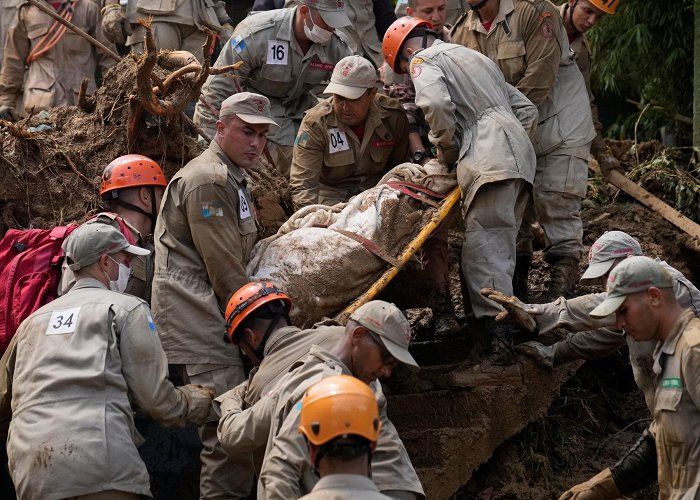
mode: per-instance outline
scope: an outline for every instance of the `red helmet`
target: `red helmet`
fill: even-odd
[[[159,165],[154,161],[146,156],[134,154],[129,154],[117,158],[110,163],[104,170],[100,187],[100,196],[104,198],[107,193],[127,188],[142,186],[159,186],[165,188],[167,185],[167,181]]]
[[[269,282],[254,282],[244,285],[232,294],[227,305],[225,314],[227,334],[230,341],[237,346],[240,342],[240,338],[236,334],[236,330],[245,320],[252,313],[264,305],[277,300],[281,300],[285,304],[287,315],[292,307],[292,301],[285,293],[281,291]]]
[[[404,42],[412,31],[419,27],[423,27],[432,30],[432,24],[427,21],[414,17],[402,17],[393,22],[387,30],[383,38],[382,47],[383,55],[386,62],[394,71],[399,72],[396,64],[399,59],[399,52]]]

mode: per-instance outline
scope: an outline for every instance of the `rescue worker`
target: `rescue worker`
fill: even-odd
[[[344,2],[345,12],[350,20],[350,24],[339,28],[346,36],[350,48],[353,54],[363,56],[372,61],[376,68],[381,66],[383,60],[381,52],[381,44],[379,40],[374,9],[374,4],[386,2],[386,0],[353,0]],[[285,9],[300,4],[299,0],[286,0],[284,4]]]
[[[131,262],[131,274],[125,291],[150,303],[154,264],[153,245],[147,238],[153,234],[158,211],[167,182],[159,164],[144,155],[131,154],[121,156],[110,162],[103,172],[99,194],[110,212],[101,214],[87,223],[97,222],[111,224],[119,229],[119,217],[130,231],[136,246],[150,250],[149,255],[134,258]],[[65,294],[73,285],[75,280],[72,272],[64,260],[59,288],[59,295]]]
[[[377,93],[378,73],[370,61],[361,56],[347,56],[337,63],[324,93],[332,95],[308,111],[302,121],[295,143],[290,175],[290,189],[296,209],[319,203],[329,206],[348,201],[352,196],[375,186],[383,174],[395,166],[408,160],[408,123],[401,104],[396,100]]]
[[[156,253],[152,300],[154,316],[169,363],[180,366],[184,380],[210,387],[219,395],[244,380],[244,373],[239,349],[233,345],[222,345],[221,336],[226,329],[222,313],[231,294],[248,281],[245,268],[257,236],[256,220],[244,173],[254,165],[263,149],[268,131],[276,125],[270,114],[270,101],[264,96],[242,91],[224,100],[218,122],[216,136],[205,151],[182,168],[169,182],[161,206],[154,237]],[[198,431],[204,447],[201,455],[200,498],[245,497],[250,490],[250,479],[235,477],[228,457],[216,439],[217,416],[213,413]]]
[[[0,0],[0,67],[3,67],[3,59],[6,34],[15,23],[17,18],[17,12],[18,6],[23,2],[20,0]]]
[[[299,432],[304,435],[309,449],[310,462],[318,472],[320,479],[311,492],[302,498],[308,500],[341,498],[349,500],[387,500],[391,498],[380,493],[371,479],[371,456],[377,441],[381,427],[377,402],[369,386],[355,378],[345,375],[341,375],[323,379],[308,389],[302,399],[299,421]]]
[[[430,128],[429,138],[437,150],[438,159],[449,167],[456,165],[458,181],[462,191],[462,211],[465,222],[465,235],[462,249],[461,266],[474,314],[487,334],[508,333],[495,331],[494,317],[501,312],[502,307],[481,295],[480,290],[485,284],[496,283],[510,290],[515,262],[516,237],[535,174],[535,156],[529,136],[537,118],[537,110],[518,90],[506,83],[496,65],[478,52],[438,40],[427,22],[416,18],[402,18],[395,22],[384,37],[383,48],[387,64],[397,72],[409,72],[416,90],[416,103],[423,111]],[[488,355],[496,338],[490,338],[483,354]]]
[[[591,89],[590,79],[591,65],[590,47],[585,33],[594,26],[606,15],[614,15],[619,5],[620,0],[569,0],[558,7],[561,15],[570,46],[576,57],[576,62],[584,78],[589,95],[592,117],[596,135],[591,144],[591,152],[596,158],[603,174],[607,180],[611,171],[620,169],[620,162],[613,156],[602,135],[602,125],[599,120],[597,107]]]
[[[383,494],[395,498],[424,498],[424,492],[406,451],[386,413],[386,401],[377,378],[387,378],[398,362],[414,367],[418,366],[408,351],[410,336],[410,326],[401,312],[391,304],[376,299],[360,307],[351,315],[340,340],[329,350],[314,344],[303,362],[294,364],[289,372],[252,407],[244,409],[242,395],[246,390],[246,383],[217,398],[221,413],[218,434],[223,447],[232,455],[249,456],[261,447],[265,447],[265,456],[259,477],[258,495],[269,500],[295,498],[309,492],[318,480],[309,463],[308,451],[303,438],[298,432],[300,402],[305,391],[317,381],[335,375],[353,375],[371,386],[379,403],[382,426],[376,450],[372,457],[372,479]]]
[[[566,32],[556,7],[546,0],[466,0],[471,9],[457,21],[451,32],[451,41],[483,53],[498,65],[508,83],[516,87],[538,108],[539,115],[534,142],[537,164],[532,200],[527,209],[518,238],[516,269],[514,275],[514,288],[517,296],[526,297],[527,279],[532,259],[532,224],[538,220],[544,231],[546,244],[544,258],[551,265],[548,297],[572,294],[578,274],[578,263],[583,250],[580,206],[587,189],[587,168],[591,142],[595,135],[585,83],[576,65],[566,37]]]
[[[233,31],[232,22],[225,8],[225,2],[221,0],[206,1],[202,0],[175,0],[168,2],[157,0],[126,0],[126,8],[121,5],[119,0],[106,0],[102,12],[102,28],[107,38],[116,44],[128,46],[133,53],[144,53],[145,28],[138,23],[139,18],[150,19],[156,49],[181,50],[192,53],[201,63],[204,59],[202,48],[206,40],[206,35],[202,29],[207,28],[217,33],[223,43],[227,42]]]
[[[272,104],[272,116],[277,120],[279,127],[269,137],[268,147],[265,151],[265,158],[282,173],[288,175],[292,157],[292,146],[304,112],[318,103],[316,96],[322,89],[319,85],[328,78],[339,60],[351,53],[344,38],[335,33],[336,29],[351,24],[343,9],[344,0],[301,0],[299,7],[263,12],[248,17],[238,24],[230,41],[225,46],[216,62],[216,66],[230,65],[241,61],[245,63],[236,73],[243,89],[262,94],[268,97]],[[214,127],[222,101],[236,92],[234,82],[228,75],[211,75],[204,86],[195,110],[194,121],[206,134],[213,136]]]
[[[167,380],[168,368],[147,303],[123,293],[132,256],[145,256],[149,251],[129,244],[123,235],[111,225],[93,223],[80,226],[64,242],[62,250],[78,282],[69,292],[39,309],[23,321],[0,362],[0,421],[5,422],[10,418],[8,444],[9,468],[19,498],[61,499],[88,496],[92,498],[133,499],[151,496],[148,474],[136,448],[144,441],[134,429],[134,410],[140,409],[165,426],[184,426],[186,419],[200,424],[209,414],[213,392],[196,384],[175,387]]]
[[[433,14],[441,12],[445,23],[450,26],[454,24],[463,13],[464,9],[463,0],[447,0],[444,9],[442,6],[444,0],[419,0],[415,2],[412,0],[397,0],[395,11],[397,18],[405,16],[419,17],[429,22],[434,25],[435,30],[439,35],[440,31],[434,20],[424,16],[429,13]],[[418,11],[417,4],[423,4],[426,12],[422,13]]]
[[[525,314],[533,318],[540,334],[544,334],[556,328],[566,328],[573,332],[566,339],[551,346],[545,346],[538,342],[527,342],[517,346],[516,350],[535,359],[539,363],[549,368],[580,359],[596,359],[610,354],[626,343],[630,354],[630,362],[635,381],[643,393],[650,412],[654,413],[653,351],[656,342],[639,342],[621,332],[616,331],[613,315],[601,319],[593,318],[588,314],[606,298],[606,293],[592,294],[567,300],[563,298],[548,304],[524,304],[513,297],[506,299],[496,296],[491,289],[483,291],[502,303],[509,311],[508,316],[515,320]],[[641,247],[637,241],[626,233],[619,231],[605,232],[591,247],[589,267],[581,278],[581,282],[607,281],[609,274],[629,256],[643,256]],[[635,472],[625,475],[629,463],[633,462],[639,454],[649,447],[653,448],[653,427],[643,433],[639,440],[612,470],[617,488],[625,494],[629,494],[655,481],[655,474],[637,476]],[[673,278],[673,287],[676,298],[681,307],[692,310],[697,316],[700,311],[700,291],[677,270],[664,261],[655,259]],[[595,478],[583,484],[591,484],[597,482]],[[575,491],[584,485],[578,485],[569,491]]]
[[[52,107],[76,105],[81,83],[84,78],[88,79],[87,93],[91,95],[96,89],[95,74],[98,67],[104,72],[115,64],[114,60],[72,31],[59,23],[34,6],[24,3],[18,7],[16,23],[9,30],[5,39],[5,50],[0,77],[0,119],[17,120],[19,116],[15,107],[21,95],[24,111],[38,112]],[[70,0],[59,0],[53,4],[58,14],[97,39],[109,47],[110,43],[103,35],[100,25],[99,5],[93,0],[74,1]]]
[[[634,255],[618,265],[608,278],[606,299],[589,313],[595,318],[604,318],[615,313],[617,327],[638,342],[655,342],[653,357],[654,404],[653,421],[655,447],[637,455],[637,460],[628,463],[626,473],[640,481],[656,464],[660,499],[696,498],[700,496],[700,472],[698,464],[700,453],[700,378],[697,368],[700,364],[700,321],[692,310],[682,308],[674,294],[674,280],[661,264],[647,257]],[[622,491],[618,490],[614,475],[607,469],[593,479],[562,496],[561,500],[580,498],[610,499],[622,497]]]

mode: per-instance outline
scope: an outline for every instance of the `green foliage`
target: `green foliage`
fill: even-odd
[[[623,0],[615,16],[606,16],[587,35],[592,48],[593,65],[591,78],[594,94],[603,92],[628,98],[643,103],[653,103],[664,109],[649,109],[640,121],[638,132],[638,140],[656,137],[660,125],[674,125],[672,119],[674,113],[692,117],[693,89],[693,59],[694,25],[693,0]],[[631,138],[638,113],[618,119],[617,128],[608,132],[624,133]],[[677,128],[681,135],[688,136],[691,128],[684,125]]]

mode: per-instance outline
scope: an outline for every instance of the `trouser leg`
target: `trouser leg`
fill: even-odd
[[[461,266],[466,282],[466,286],[475,317],[495,316],[502,310],[500,306],[480,294],[480,289],[486,287],[494,288],[508,295],[512,294],[512,281],[515,264],[516,238],[528,197],[530,184],[521,179],[511,179],[481,186],[465,213],[465,235],[461,259]]]
[[[241,459],[235,459],[229,456],[218,441],[217,434],[218,418],[212,410],[209,420],[199,427],[199,434],[203,447],[200,457],[202,465],[200,476],[200,499],[238,499],[247,498],[252,488],[253,482],[253,472],[252,457],[245,457]],[[187,365],[184,376],[186,383],[193,383],[212,388],[218,396],[245,380],[245,375],[242,366],[196,365]],[[208,371],[199,372],[204,369]]]

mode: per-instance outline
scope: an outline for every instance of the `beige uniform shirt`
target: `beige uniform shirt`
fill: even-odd
[[[240,351],[236,346],[222,342],[225,329],[223,313],[232,293],[249,281],[244,270],[257,236],[255,216],[243,173],[213,141],[205,152],[191,161],[174,176],[167,186],[162,202],[154,236],[156,254],[152,301],[153,313],[168,360],[171,364],[196,364],[241,365]]]
[[[24,3],[20,0],[0,0],[0,68],[2,67],[3,63],[2,64],[5,42],[5,38],[11,27],[16,23],[18,6]]]
[[[430,128],[429,141],[438,148],[438,157],[447,164],[457,162],[457,178],[462,189],[463,211],[467,209],[479,187],[487,183],[520,178],[532,184],[535,174],[536,160],[529,134],[537,118],[537,109],[521,92],[505,82],[497,66],[479,52],[457,45],[436,40],[432,46],[421,51],[411,59],[410,72],[416,92],[415,104],[424,111],[426,121]]]
[[[596,135],[591,145],[591,152],[596,154],[606,149],[606,145],[602,136],[602,125],[599,119],[597,106],[591,88],[590,78],[591,74],[591,69],[590,46],[585,34],[578,34],[574,40],[569,41],[571,48],[575,55],[577,65],[583,76],[589,96],[592,117]],[[563,19],[569,7],[569,3],[565,3],[559,6],[559,11]]]
[[[124,293],[130,294],[149,302],[151,298],[151,288],[153,276],[154,258],[154,249],[153,245],[145,240],[139,231],[125,220],[124,222],[131,232],[136,242],[137,246],[150,250],[150,254],[146,256],[133,256],[130,262],[131,275]],[[66,294],[75,283],[75,276],[68,266],[68,263],[64,260],[61,271],[61,279],[58,288],[58,296]],[[116,214],[105,212],[94,219],[86,222],[87,223],[96,222],[109,224],[113,225],[116,229],[120,229],[119,224],[115,219]]]
[[[11,474],[19,498],[43,500],[61,499],[107,490],[117,490],[150,496],[148,472],[136,448],[144,441],[135,429],[133,413],[136,407],[164,425],[179,426],[184,424],[188,408],[187,399],[168,380],[167,362],[146,302],[135,297],[106,290],[99,281],[87,277],[79,281],[69,293],[40,308],[22,323],[2,360],[3,370],[0,374],[0,414],[3,420],[12,415],[7,446]]]
[[[381,494],[376,486],[370,478],[354,474],[332,474],[322,477],[310,493],[300,498],[307,500],[336,500],[340,499],[347,500],[390,500],[391,497]]]
[[[313,44],[305,54],[294,36],[293,25],[296,8],[267,11],[253,14],[239,23],[217,59],[215,66],[231,65],[241,61],[245,62],[236,72],[243,90],[264,95],[270,99],[272,116],[280,127],[271,130],[267,140],[281,145],[292,146],[304,112],[319,102],[316,98],[323,89],[322,82],[329,80],[336,63],[342,58],[352,54],[343,35],[334,34],[326,44]],[[235,85],[228,74],[210,76],[204,86],[195,111],[194,122],[213,138],[221,102],[236,92]]]
[[[595,135],[592,123],[588,96],[583,78],[575,63],[561,18],[555,6],[546,0],[501,0],[499,10],[488,33],[474,11],[469,11],[457,21],[451,32],[451,41],[479,51],[497,64],[503,73],[506,81],[517,88],[538,108],[539,116],[534,145],[538,158],[561,148],[570,148],[587,145]]]
[[[408,122],[403,108],[399,101],[386,96],[377,94],[370,108],[364,126],[364,138],[360,141],[352,129],[340,121],[333,109],[333,97],[328,98],[307,112],[302,122],[294,147],[290,178],[290,188],[296,208],[318,203],[330,205],[346,201],[353,196],[376,185],[382,175],[395,166],[409,159]]]
[[[602,319],[595,319],[589,316],[589,312],[605,300],[605,292],[577,297],[569,300],[562,298],[550,303],[540,305],[541,313],[534,316],[541,334],[547,333],[558,326],[577,333],[571,334],[564,340],[556,344],[558,353],[562,351],[583,359],[591,359],[609,355],[627,342],[634,377],[637,384],[644,394],[647,405],[653,414],[654,389],[652,367],[653,363],[652,354],[656,343],[652,341],[640,342],[615,330],[615,314]],[[679,271],[660,259],[655,260],[664,267],[674,279],[674,294],[681,307],[691,309],[696,315],[700,315],[700,291]]]
[[[4,59],[0,76],[0,105],[15,106],[18,97],[23,93],[23,106],[27,111],[33,108],[35,112],[62,105],[76,105],[81,82],[86,77],[89,81],[87,93],[92,95],[96,86],[94,76],[97,66],[105,70],[117,63],[70,29],[66,30],[56,45],[26,67],[26,82],[25,75],[26,59],[30,52],[47,34],[54,20],[34,6],[23,4],[18,11],[17,23],[7,32]],[[105,38],[101,31],[100,18],[100,6],[93,0],[81,0],[73,5],[74,13],[71,22],[114,50],[114,45]]]
[[[664,343],[659,342],[654,352],[655,398],[654,423],[658,470],[659,498],[666,500],[688,500],[700,498],[700,414],[700,321],[691,310],[686,310],[673,327]]]
[[[195,26],[199,29],[206,27],[218,32],[222,25],[230,19],[225,9],[225,2],[220,0],[128,0],[126,14],[128,21],[133,24],[137,23],[139,18],[152,18],[154,22],[166,22],[188,26]]]
[[[255,405],[243,411],[238,407],[227,408],[225,402],[220,403],[222,412],[218,432],[219,439],[226,450],[242,454],[251,453],[264,441],[268,444],[258,486],[258,498],[264,498],[268,500],[296,498],[310,491],[318,480],[309,463],[308,452],[303,436],[298,433],[299,403],[306,389],[322,378],[342,374],[351,375],[351,371],[327,351],[317,346],[312,346],[308,356],[303,363],[295,365],[289,373],[281,378],[273,390],[263,396]],[[381,491],[397,490],[410,491],[424,497],[423,489],[397,432],[386,413],[386,400],[379,384],[376,380],[371,386],[377,396],[382,424],[379,440],[372,458],[373,481]]]

